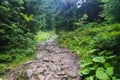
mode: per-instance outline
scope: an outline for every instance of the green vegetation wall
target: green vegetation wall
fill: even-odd
[[[78,10],[79,14],[76,15],[79,17],[78,20],[73,20],[75,24],[73,25],[77,27],[77,29],[73,28],[76,30],[69,32],[65,32],[67,31],[61,32],[61,33],[58,39],[58,42],[63,46],[68,48],[75,52],[77,56],[81,58],[80,65],[81,69],[78,71],[81,76],[83,80],[119,80],[120,76],[120,63],[119,65],[120,57],[120,34],[120,11],[120,1],[118,0],[84,0],[87,2],[82,3],[79,8],[76,11]]]
[[[21,61],[22,58],[27,57],[33,55],[34,51],[33,46],[34,40],[33,42],[34,36],[35,32],[36,33],[38,26],[35,27],[35,23],[38,21],[35,21],[35,16],[33,16],[39,13],[37,13],[37,9],[35,6],[33,10],[29,12],[28,8],[29,9],[38,3],[36,1],[28,0],[30,1],[22,0],[1,0],[0,3],[0,69],[1,69],[0,73],[4,73],[8,68],[6,64],[9,63],[13,62],[13,61],[17,60]]]
[[[103,11],[101,15],[102,17],[106,17],[105,18],[108,22],[117,23],[115,22],[120,22],[120,1],[118,0],[100,0],[105,4],[101,6],[103,6]]]

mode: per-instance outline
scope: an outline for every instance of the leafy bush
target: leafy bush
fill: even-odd
[[[118,0],[99,0],[102,1],[104,3],[102,7],[103,7],[103,11],[102,12],[101,17],[104,17],[108,22],[117,23],[115,22],[120,22],[120,14],[119,16],[120,12],[119,9],[120,11],[120,1]]]
[[[120,70],[119,66],[120,56],[120,24],[110,24],[112,25],[102,24],[97,26],[95,25],[89,26],[91,25],[87,24],[88,27],[87,28],[85,24],[85,26],[73,32],[64,32],[60,34],[58,41],[60,43],[62,43],[62,46],[67,47],[77,54],[82,60],[81,59],[80,65],[81,69],[78,71],[80,75],[81,75],[83,79],[88,80],[117,80],[117,78],[120,78],[119,73],[120,75]]]
[[[34,21],[33,15],[31,14],[24,13],[25,8],[26,8],[23,0],[18,1],[14,0],[4,0],[0,1],[0,17],[1,15],[0,22],[0,67],[1,71],[0,69],[0,74],[2,74],[6,72],[8,69],[9,71],[10,66],[15,65],[22,62],[27,59],[33,56],[34,54],[35,46],[34,43],[36,42],[32,40],[34,40],[34,36],[36,31],[35,31],[34,27],[31,27],[30,23],[33,23]]]

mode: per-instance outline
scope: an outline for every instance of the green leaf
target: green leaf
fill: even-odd
[[[107,57],[107,59],[112,59],[116,57],[116,55],[111,56]]]
[[[106,69],[106,73],[110,76],[114,75],[113,74],[113,69],[115,68],[112,67],[110,67]]]
[[[88,69],[84,69],[79,72],[79,73],[83,75],[85,75],[90,74],[88,73],[92,70]]]
[[[98,53],[99,55],[103,55],[106,51],[106,50],[103,51]]]
[[[113,75],[112,80],[116,80],[118,79],[114,76]]]
[[[105,69],[103,67],[99,67],[98,69],[97,67],[96,73],[96,77],[101,80],[110,80],[110,79],[106,73],[105,74]]]
[[[88,62],[84,63],[83,62],[80,66],[80,67],[84,67],[93,63],[91,62],[86,63]]]
[[[95,57],[92,59],[94,62],[105,63],[105,59],[102,55],[101,57]]]
[[[89,54],[93,53],[97,50],[95,49],[88,51],[85,53]]]
[[[81,74],[81,70],[78,70],[78,74]]]
[[[94,77],[92,76],[85,78],[85,80],[94,80]]]
[[[80,67],[85,67],[93,63],[91,59],[85,59],[87,60],[83,60],[80,64]]]
[[[105,68],[111,67],[113,66],[109,63],[107,61],[104,65]]]
[[[0,33],[5,33],[5,30],[4,29],[0,29]]]

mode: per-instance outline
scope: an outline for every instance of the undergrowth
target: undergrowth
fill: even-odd
[[[37,45],[39,44],[37,43],[43,42],[50,38],[52,35],[53,33],[54,35],[54,31],[45,31],[47,32],[43,31],[39,31],[35,36],[34,34],[34,39],[29,39],[28,42],[29,43],[28,46],[29,44],[28,48],[20,48],[22,49],[15,47],[17,48],[13,48],[7,51],[6,50],[6,54],[7,54],[9,55],[0,54],[0,60],[4,61],[0,63],[0,76],[2,77],[8,72],[13,69],[14,69],[20,65],[23,64],[28,61],[32,60],[36,58],[36,54],[35,50]]]
[[[35,37],[35,40],[37,43],[46,41],[47,40],[51,37],[52,34],[53,36],[54,32],[55,31],[39,31]]]
[[[79,28],[76,30],[72,32],[61,32],[61,33],[57,41],[63,46],[68,48],[74,52],[75,52],[78,57],[82,59],[80,62],[80,66],[81,68],[78,72],[82,77],[83,80],[119,80],[116,78],[120,78],[120,62],[119,64],[120,58],[120,24],[111,24],[109,25],[105,24],[97,25],[99,24],[91,25],[93,23],[82,26],[84,27]]]

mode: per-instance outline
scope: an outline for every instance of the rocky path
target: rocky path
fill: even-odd
[[[37,59],[26,63],[27,64],[22,65],[16,69],[16,70],[12,72],[7,76],[7,80],[80,80],[80,78],[78,74],[77,73],[77,72],[79,68],[78,61],[79,61],[77,57],[68,50],[60,47],[57,43],[54,42],[54,40],[57,36],[55,35],[53,36],[49,39],[49,40],[45,42],[40,44],[37,50]]]

